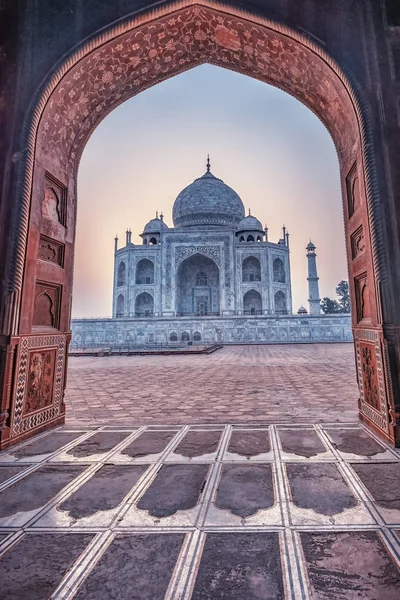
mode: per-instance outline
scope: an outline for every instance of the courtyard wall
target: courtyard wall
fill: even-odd
[[[195,318],[191,317],[173,318],[125,318],[71,319],[72,334],[71,347],[138,345],[149,344],[171,344],[191,341],[199,343],[287,343],[352,342],[351,315],[337,315],[290,315],[283,317],[264,316],[234,317],[207,317]]]

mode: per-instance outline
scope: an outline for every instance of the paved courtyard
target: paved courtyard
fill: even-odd
[[[237,423],[274,423],[357,422],[357,392],[353,344],[287,345],[256,345],[226,347],[210,355],[103,357],[70,357],[66,396],[67,422],[71,424],[88,423],[94,424],[119,423],[142,424]]]
[[[400,585],[400,452],[390,448],[357,422],[353,345],[322,345],[318,346],[249,346],[225,348],[209,356],[158,356],[71,359],[67,398],[68,424],[0,453],[0,566],[1,598],[5,600],[316,600],[398,600]]]

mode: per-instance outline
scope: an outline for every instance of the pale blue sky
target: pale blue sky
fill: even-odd
[[[157,85],[126,102],[111,113],[95,130],[83,153],[78,180],[78,215],[73,304],[73,317],[111,316],[114,235],[118,233],[120,247],[125,244],[125,229],[132,228],[132,242],[139,243],[144,224],[154,216],[156,210],[163,211],[167,224],[172,226],[171,212],[174,199],[183,188],[204,172],[206,156],[210,153],[213,173],[237,191],[247,209],[269,227],[270,241],[278,241],[284,223],[290,234],[293,304],[294,311],[303,303],[308,308],[307,271],[305,247],[311,237],[317,248],[321,296],[334,296],[335,285],[347,276],[342,208],[338,163],[335,148],[327,130],[308,108],[284,92],[256,80],[211,65],[203,65]]]

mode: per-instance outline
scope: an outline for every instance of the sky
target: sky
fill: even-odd
[[[269,228],[269,241],[278,242],[284,224],[290,235],[293,312],[303,305],[308,308],[307,265],[305,247],[310,239],[316,244],[318,274],[320,278],[320,296],[335,297],[335,287],[340,280],[347,279],[343,216],[338,162],[335,147],[327,129],[310,110],[294,98],[278,89],[248,77],[212,65],[202,65],[159,84],[122,104],[103,120],[92,134],[83,153],[78,176],[78,210],[72,317],[93,317],[112,316],[114,237],[118,235],[120,247],[125,245],[125,230],[131,227],[133,243],[142,243],[139,235],[148,221],[162,210],[166,224],[172,226],[172,208],[174,200],[181,190],[205,172],[206,158],[210,154],[212,172],[237,192],[248,210]]]

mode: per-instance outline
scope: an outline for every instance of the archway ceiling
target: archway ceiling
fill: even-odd
[[[66,73],[53,90],[46,104],[40,124],[38,138],[40,154],[47,155],[63,169],[70,172],[70,167],[75,168],[90,134],[102,119],[117,106],[134,95],[165,79],[201,64],[209,63],[236,71],[272,84],[296,97],[310,108],[325,124],[333,138],[340,157],[351,150],[358,137],[358,123],[352,100],[343,82],[330,64],[312,48],[264,24],[255,25],[241,16],[232,16],[209,6],[193,5],[137,26],[94,49],[83,57]]]

